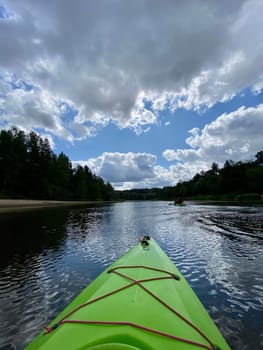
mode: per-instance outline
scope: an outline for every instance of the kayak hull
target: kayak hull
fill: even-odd
[[[63,311],[56,318],[47,329],[45,335],[40,334],[25,350],[46,349],[55,349],[118,350],[132,350],[177,349],[181,350],[212,349],[228,350],[230,349],[220,332],[187,282],[181,273],[153,239],[149,239],[145,244],[138,244],[104,271]]]

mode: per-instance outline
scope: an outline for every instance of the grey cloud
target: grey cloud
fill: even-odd
[[[227,159],[231,159],[235,161],[246,161],[252,159],[258,151],[260,151],[259,147],[263,147],[262,135],[263,125],[263,104],[257,105],[259,106],[246,108],[243,107],[231,113],[221,115],[214,121],[207,125],[201,130],[196,129],[190,130],[191,136],[186,140],[191,149],[167,150],[163,152],[163,156],[169,161],[178,160],[190,165],[191,163],[196,164],[200,163],[207,168],[215,161],[222,165]]]
[[[138,182],[147,179],[154,178],[155,175],[154,170],[154,166],[157,158],[153,155],[144,153],[110,153],[105,152],[99,157],[95,159],[90,159],[86,162],[98,175],[102,177],[107,181],[112,183],[125,182]],[[84,164],[81,161],[77,163]]]
[[[70,100],[78,108],[82,108],[84,119],[92,121],[97,112],[110,118],[121,127],[137,128],[142,117],[136,106],[139,94],[143,91],[150,97],[153,92],[160,96],[168,91],[180,98],[187,99],[189,109],[201,103],[210,105],[225,97],[229,98],[239,90],[262,81],[262,31],[260,31],[260,2],[255,0],[239,1],[167,1],[164,7],[162,1],[86,1],[74,3],[69,1],[56,0],[52,1],[8,0],[3,4],[18,16],[16,18],[6,19],[0,22],[0,42],[1,48],[0,67],[21,76],[26,76],[33,84],[59,98]],[[223,65],[238,52],[250,57],[250,63],[244,62],[231,68],[227,75],[222,74]],[[195,85],[195,95],[192,97],[193,83],[205,71],[211,72],[203,84]],[[250,29],[251,37],[242,36],[251,23],[256,24],[254,30]],[[131,122],[134,113],[138,113],[136,124]],[[254,18],[245,12],[250,7]],[[214,84],[218,79],[221,85]],[[153,123],[149,118],[148,123]]]
[[[22,84],[22,81],[17,81],[12,77],[7,76],[6,78],[0,79],[2,88],[5,93],[0,97],[0,110],[4,111],[0,115],[0,121],[6,122],[6,111],[8,111],[8,120],[7,127],[14,125],[24,130],[28,130],[36,128],[41,128],[63,138],[67,138],[68,140],[72,140],[72,136],[70,132],[65,129],[59,116],[63,107],[60,107],[58,101],[46,91],[42,91],[31,86],[28,89],[26,84]],[[16,85],[16,88],[11,87]]]

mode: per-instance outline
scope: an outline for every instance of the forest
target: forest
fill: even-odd
[[[103,179],[93,174],[87,166],[83,167],[79,165],[73,169],[72,164],[68,157],[63,152],[57,155],[53,152],[47,139],[44,139],[34,132],[27,134],[14,127],[9,130],[1,130],[0,135],[0,198],[10,198],[62,200],[110,200],[114,192],[112,186],[108,183],[104,183]]]
[[[228,159],[220,169],[217,163],[213,163],[211,167],[208,171],[203,171],[197,174],[189,181],[179,182],[175,187],[165,187],[157,194],[160,199],[173,199],[179,197],[190,199],[201,199],[234,200],[240,201],[245,200],[260,200],[263,193],[263,151],[259,151],[255,156],[255,160],[244,162],[235,162]]]
[[[256,152],[255,159],[247,162],[235,162],[231,160],[227,160],[221,169],[217,163],[213,163],[208,171],[202,171],[194,176],[191,180],[178,182],[175,186],[147,189],[136,189],[124,191],[115,191],[110,183],[105,183],[103,179],[97,176],[86,166],[73,167],[68,157],[63,152],[57,155],[53,152],[47,139],[42,138],[34,132],[26,133],[14,127],[9,130],[1,130],[0,135],[0,198],[46,199],[53,200],[90,200],[94,201],[103,200],[174,200],[179,197],[185,199],[247,200],[257,200],[262,198],[263,190],[263,151]]]
[[[118,193],[120,198],[134,200],[158,199],[165,200],[175,200],[176,198],[189,199],[216,200],[232,200],[241,201],[245,200],[252,201],[262,200],[263,190],[263,151],[259,151],[255,156],[255,160],[247,162],[235,162],[231,160],[227,160],[222,168],[219,168],[218,163],[213,163],[211,167],[208,171],[203,171],[195,175],[191,180],[187,181],[178,182],[176,186],[166,187],[160,189],[156,188],[152,189],[135,189]]]

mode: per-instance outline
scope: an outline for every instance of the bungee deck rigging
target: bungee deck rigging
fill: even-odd
[[[65,342],[62,348],[71,349],[80,349],[84,344],[86,349],[124,349],[129,347],[135,349],[174,349],[176,344],[176,349],[189,350],[200,348],[210,350],[230,350],[223,337],[179,271],[161,249],[154,240],[148,237],[108,268],[70,304],[56,319],[49,327],[45,327],[45,332],[40,335],[28,346],[27,350],[40,349],[52,349],[60,343],[55,338],[61,339],[71,337],[70,343]],[[195,315],[197,309],[199,314]],[[71,339],[76,338],[75,342]]]

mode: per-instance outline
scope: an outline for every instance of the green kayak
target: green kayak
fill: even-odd
[[[26,350],[45,349],[51,350],[55,349],[104,350],[163,350],[176,349],[180,350],[215,349],[225,350],[230,349],[220,332],[181,273],[153,239],[147,236],[133,248],[103,272],[62,312],[55,319],[50,325],[27,346]]]

